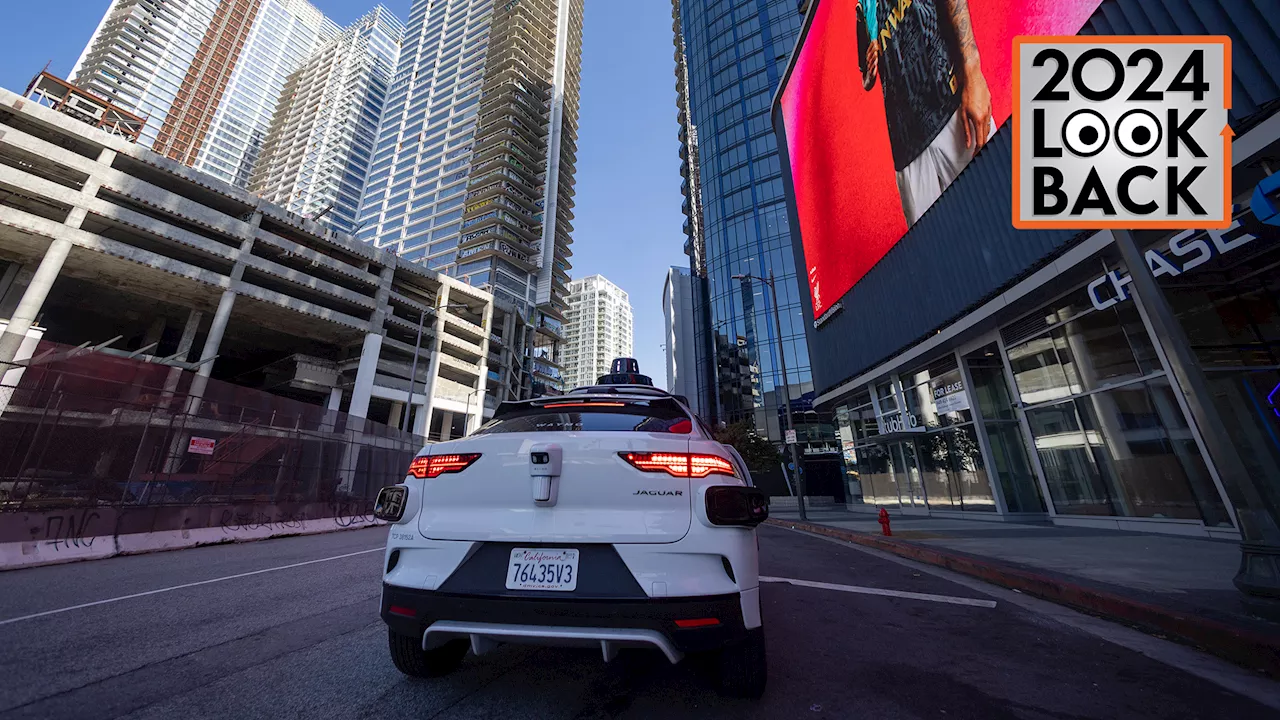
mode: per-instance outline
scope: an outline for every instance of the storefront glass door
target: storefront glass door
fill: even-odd
[[[954,355],[947,355],[928,365],[901,376],[907,412],[919,417],[925,431],[914,439],[922,488],[921,492],[930,508],[937,509],[991,512],[997,509],[976,433],[973,413],[964,389],[960,370]]]
[[[1008,513],[1044,513],[1046,509],[1040,487],[1031,467],[1020,423],[1015,412],[998,346],[994,342],[964,357],[973,386],[971,396],[982,418],[994,472],[1004,495]]]
[[[898,475],[898,486],[900,493],[900,502],[904,507],[909,506],[925,507],[925,499],[922,478],[920,471],[915,443],[911,440],[892,444],[892,451],[898,460],[896,467],[900,469]]]

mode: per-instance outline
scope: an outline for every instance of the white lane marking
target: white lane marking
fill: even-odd
[[[1052,620],[1095,636],[1102,640],[1142,654],[1168,666],[1184,671],[1280,711],[1280,684],[1213,656],[1174,642],[1160,639],[1137,630],[1081,613],[1064,606],[991,584],[938,567],[907,559],[890,553],[831,537],[787,528],[783,529],[837,545],[950,581],[977,591],[996,596],[1011,604],[1044,616]]]
[[[941,595],[892,590],[785,578],[762,576],[758,578],[762,582],[782,583],[805,587],[840,591],[845,592],[921,600],[976,607],[993,608],[998,604],[994,601]]]
[[[0,626],[85,608],[194,587],[271,572],[288,569],[357,556],[369,553],[385,551],[385,546],[340,555],[275,567],[163,588],[56,609],[3,620],[0,620]]]

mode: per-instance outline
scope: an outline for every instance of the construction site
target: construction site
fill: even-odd
[[[533,379],[522,363],[536,328],[493,295],[353,239],[134,144],[140,120],[51,76],[40,76],[25,97],[0,89],[0,439],[0,512],[0,527],[0,543],[39,538],[52,530],[39,514],[67,508],[130,509],[138,533],[166,526],[209,527],[244,515],[244,506],[271,507],[270,517],[335,516],[370,503],[379,488],[400,476],[421,443],[458,436],[477,427],[501,402],[528,396]],[[138,507],[171,509],[139,515]]]

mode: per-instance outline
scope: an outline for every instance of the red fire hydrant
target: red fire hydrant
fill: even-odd
[[[892,536],[892,533],[890,525],[890,518],[886,509],[882,507],[879,511],[878,516],[878,521],[882,528],[882,534],[885,536]]]

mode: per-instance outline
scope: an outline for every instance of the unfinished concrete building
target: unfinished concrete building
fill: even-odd
[[[0,90],[0,364],[1,371],[30,356],[37,337],[71,346],[108,343],[99,352],[135,355],[193,370],[200,377],[227,381],[396,426],[407,424],[419,435],[447,439],[476,426],[502,401],[528,394],[531,380],[522,373],[521,354],[534,331],[513,307],[494,302],[492,295],[294,215],[239,188],[182,165],[123,138],[11,92]]]

